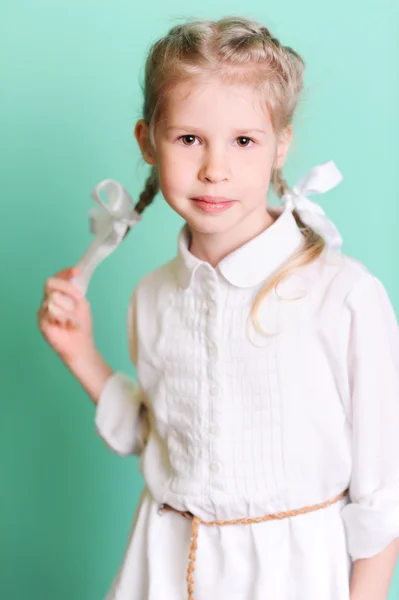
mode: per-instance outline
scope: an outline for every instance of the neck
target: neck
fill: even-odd
[[[258,219],[252,227],[247,227],[241,222],[238,228],[233,228],[227,232],[207,234],[189,229],[190,237],[189,249],[192,254],[201,260],[208,262],[211,266],[216,267],[223,258],[261,233],[276,221],[274,217],[265,210],[262,219]]]

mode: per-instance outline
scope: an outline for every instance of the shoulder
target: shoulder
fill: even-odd
[[[171,292],[177,289],[177,259],[175,258],[144,275],[138,282],[131,294],[128,309],[128,328],[130,339],[131,356],[134,364],[137,364],[137,360],[144,356],[148,356],[152,353],[147,349],[152,348],[159,334],[159,315],[163,315],[170,300]]]
[[[373,304],[390,302],[386,288],[382,282],[364,263],[352,256],[342,253],[337,254],[327,250],[320,258],[322,266],[321,270],[326,280],[333,291],[338,293],[341,298],[344,305],[351,309],[355,309],[361,304]]]
[[[177,289],[177,259],[176,257],[144,275],[138,282],[132,293],[131,297],[136,304],[146,305],[153,308],[159,299],[168,297],[172,291]]]
[[[339,283],[345,287],[345,291],[349,294],[354,287],[362,280],[371,275],[369,268],[364,263],[352,256],[342,253],[337,254],[332,252],[326,251],[324,259],[324,264],[328,270],[331,265],[331,275]]]

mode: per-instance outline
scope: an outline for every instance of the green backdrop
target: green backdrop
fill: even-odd
[[[344,252],[360,259],[383,281],[399,314],[398,258],[399,254],[397,177],[399,124],[397,113],[399,94],[399,6],[397,0],[337,0],[333,3],[289,0],[267,3],[256,0],[201,0],[198,8],[182,0],[156,1],[140,6],[131,0],[3,1],[0,9],[1,229],[1,375],[2,387],[0,423],[0,581],[1,597],[10,600],[99,600],[104,597],[121,561],[133,515],[143,484],[135,457],[122,459],[109,451],[94,432],[94,405],[42,338],[35,321],[45,279],[59,269],[74,264],[90,241],[87,212],[91,204],[89,192],[102,178],[117,178],[135,197],[140,192],[147,173],[133,136],[134,122],[140,117],[143,62],[150,43],[180,19],[187,17],[215,18],[235,12],[264,21],[280,38],[303,54],[307,63],[306,90],[296,122],[296,137],[285,172],[292,185],[314,165],[333,159],[344,174],[344,183],[318,200],[344,236]],[[174,255],[180,220],[159,196],[145,215],[145,219],[96,273],[88,293],[92,307],[97,345],[113,368],[134,374],[128,359],[125,324],[128,298],[140,277]],[[399,597],[399,569],[391,587],[390,600]]]

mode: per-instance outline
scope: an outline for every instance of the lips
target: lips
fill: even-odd
[[[224,197],[212,196],[208,196],[204,195],[206,196],[201,196],[192,198],[192,200],[197,201],[201,201],[213,204],[223,204],[231,202],[233,202],[233,200]]]
[[[191,198],[191,200],[195,205],[198,208],[204,212],[211,213],[217,213],[222,212],[228,209],[234,205],[235,201],[228,199],[224,197],[206,196],[201,196],[199,197]]]

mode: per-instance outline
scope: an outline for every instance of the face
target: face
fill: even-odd
[[[250,237],[260,230],[262,223],[265,227],[270,217],[265,209],[272,168],[283,166],[291,140],[292,131],[288,130],[278,139],[274,133],[269,114],[260,94],[250,86],[243,84],[228,84],[213,79],[205,83],[181,83],[175,87],[164,106],[160,121],[155,128],[155,148],[151,149],[148,144],[148,133],[146,124],[142,120],[137,124],[135,132],[146,162],[158,168],[160,188],[166,201],[188,224],[193,235],[229,236]]]

